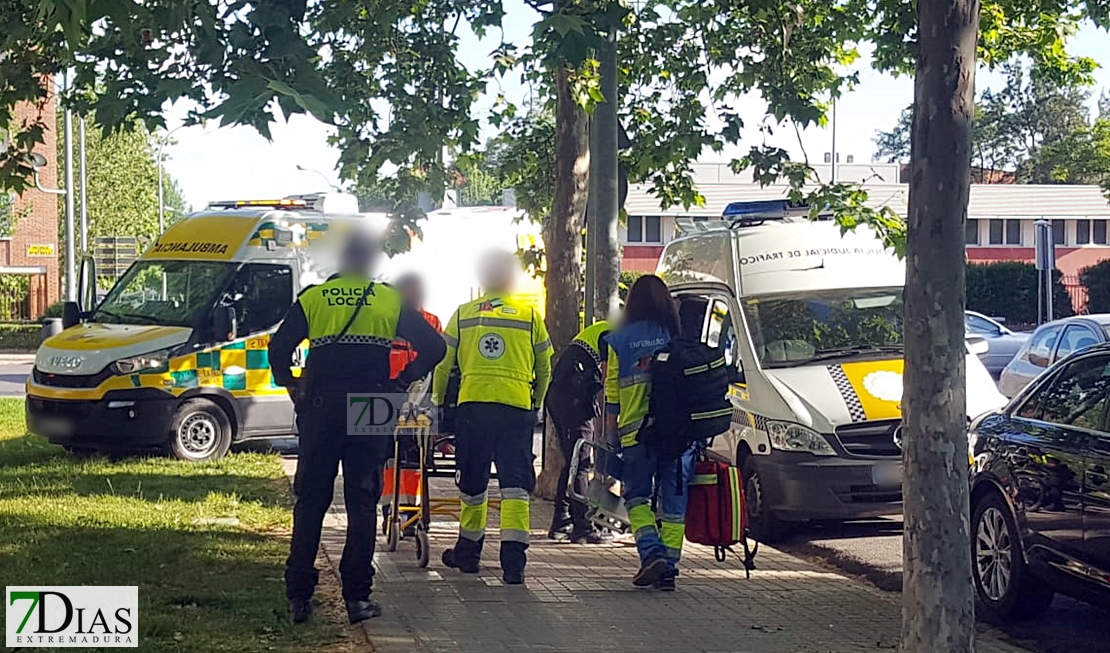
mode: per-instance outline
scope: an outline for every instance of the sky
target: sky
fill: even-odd
[[[165,170],[179,183],[187,203],[196,210],[215,200],[273,198],[294,194],[324,191],[339,181],[335,168],[339,153],[327,144],[328,127],[303,114],[272,126],[272,141],[268,141],[249,127],[181,126],[187,110],[184,106],[171,107],[167,122],[172,143],[165,147]],[[870,70],[865,52],[862,60],[851,69],[860,71],[860,83],[837,102],[836,144],[842,162],[851,153],[857,162],[870,161],[875,149],[872,139],[877,129],[891,129],[902,110],[912,102],[913,82],[911,77],[896,78]],[[1110,90],[1110,38],[1090,25],[1081,30],[1068,45],[1071,54],[1091,57],[1105,66],[1096,71],[1091,101],[1092,114],[1101,89]],[[807,129],[802,133],[801,147],[792,129],[778,129],[769,142],[789,150],[794,158],[800,159],[804,151],[811,161],[821,161],[823,153],[831,150],[832,127]],[[536,14],[519,0],[506,1],[505,39],[522,46],[528,42]],[[488,56],[501,38],[498,33],[481,40],[469,33],[461,34],[459,59],[469,67],[488,66]],[[740,148],[700,160],[708,162],[727,161],[762,138],[756,131],[764,115],[764,104],[757,98],[751,99],[745,120],[746,128]],[[478,104],[479,113],[488,108],[499,91],[520,105],[527,101],[530,90],[515,79],[507,79],[489,88],[489,95]],[[1000,75],[980,71],[977,77],[977,92],[1002,86]],[[482,140],[496,133],[488,126]]]

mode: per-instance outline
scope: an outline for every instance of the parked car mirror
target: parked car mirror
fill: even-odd
[[[989,343],[982,336],[968,336],[965,338],[967,346],[969,352],[975,355],[980,356],[989,352]]]

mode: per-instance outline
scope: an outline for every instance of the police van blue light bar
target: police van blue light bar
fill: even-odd
[[[727,205],[723,213],[724,218],[754,217],[765,219],[772,219],[784,217],[790,204],[789,200],[763,200],[761,201],[754,201],[734,202]]]
[[[756,226],[768,220],[783,220],[809,217],[811,206],[797,203],[783,199],[781,200],[767,200],[734,202],[727,205],[721,217],[733,226]],[[816,220],[822,220],[831,217],[825,212],[821,212]]]

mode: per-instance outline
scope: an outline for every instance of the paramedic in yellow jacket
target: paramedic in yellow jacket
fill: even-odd
[[[500,562],[505,584],[522,584],[529,536],[529,496],[535,485],[532,448],[536,409],[547,388],[551,374],[551,344],[542,317],[529,305],[510,294],[521,267],[518,257],[507,252],[495,251],[484,254],[479,265],[479,279],[486,295],[460,306],[450,320],[443,334],[448,346],[447,354],[433,373],[433,404],[443,406],[449,374],[456,365],[461,376],[455,422],[457,478],[461,501],[459,537],[454,547],[443,552],[443,564],[466,573],[478,573],[487,519],[487,493],[492,461],[497,465],[501,499],[501,537]]]

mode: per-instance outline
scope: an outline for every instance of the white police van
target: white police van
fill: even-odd
[[[734,414],[731,430],[714,440],[713,448],[743,468],[753,535],[768,542],[783,537],[796,522],[866,518],[901,513],[901,407],[903,367],[903,307],[904,263],[865,226],[844,234],[833,221],[811,221],[782,201],[734,203],[719,221],[679,221],[685,235],[666,245],[657,269],[677,299],[683,330],[725,353],[737,381],[729,388]],[[967,412],[970,418],[1006,403],[973,350],[985,343],[974,343],[967,355]]]

